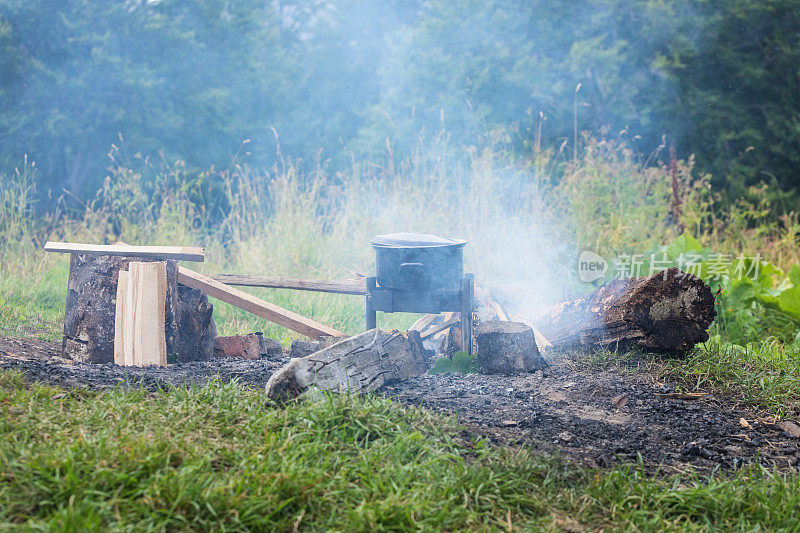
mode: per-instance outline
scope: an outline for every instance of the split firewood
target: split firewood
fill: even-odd
[[[460,315],[456,315],[451,318],[447,320],[443,323],[430,329],[423,335],[420,337],[424,340],[434,336],[439,333],[445,330],[450,329],[455,326],[460,324]]]
[[[560,303],[549,308],[536,322],[543,334],[558,349],[587,348],[627,348],[638,346],[646,349],[668,351],[686,351],[709,338],[707,330],[716,315],[714,297],[709,287],[700,278],[682,272],[675,268],[646,277],[614,280],[587,295]]]
[[[165,310],[167,286],[166,262],[129,262],[128,271],[119,271],[115,318],[114,363],[123,366],[166,366],[167,362],[165,327]]]
[[[486,303],[489,307],[495,314],[498,320],[505,321],[510,321],[511,319],[501,304],[492,298],[487,298]]]
[[[415,322],[409,329],[417,331],[421,333],[432,324],[433,324],[438,316],[437,314],[426,314]]]
[[[384,385],[418,376],[426,372],[430,365],[423,353],[421,342],[417,333],[413,331],[404,334],[397,331],[374,329],[353,337],[348,338],[303,358],[294,359],[271,376],[266,386],[267,397],[278,400],[292,399],[311,387],[334,392],[363,392],[376,390]]]

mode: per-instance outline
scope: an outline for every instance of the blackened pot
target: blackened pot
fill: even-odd
[[[459,290],[463,276],[463,249],[468,241],[457,239],[449,239],[427,234],[397,233],[374,237],[371,243],[376,253],[376,271],[377,283],[380,287],[411,291]]]

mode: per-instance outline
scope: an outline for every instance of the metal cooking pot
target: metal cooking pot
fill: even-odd
[[[463,274],[463,249],[467,242],[466,240],[444,238],[427,234],[403,233],[395,233],[375,237],[371,242],[376,254],[376,271],[377,283],[380,287],[414,291],[449,290],[459,290]]]

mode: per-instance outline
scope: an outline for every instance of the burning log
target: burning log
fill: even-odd
[[[293,360],[272,375],[266,386],[266,393],[271,399],[282,400],[294,398],[310,387],[337,392],[354,392],[375,390],[386,384],[418,376],[426,372],[430,365],[424,356],[418,333],[412,331],[405,335],[398,332],[374,329],[335,344],[305,357]]]
[[[630,348],[635,346],[656,351],[686,351],[709,338],[707,330],[716,315],[714,297],[709,287],[699,278],[672,268],[663,272],[646,277],[615,280],[582,297],[562,302],[549,308],[536,322],[542,332],[555,348],[563,349],[584,348]]]

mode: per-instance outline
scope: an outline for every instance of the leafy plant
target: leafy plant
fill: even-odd
[[[469,356],[466,351],[458,351],[453,355],[452,359],[444,356],[437,358],[434,363],[434,367],[428,372],[433,374],[442,373],[477,373],[478,369],[477,359],[476,355]]]

